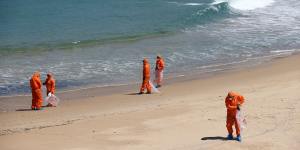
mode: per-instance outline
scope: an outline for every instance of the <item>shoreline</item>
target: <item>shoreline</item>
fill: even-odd
[[[195,78],[195,76],[200,76],[197,78],[201,78],[203,76],[208,76],[211,74],[216,74],[245,67],[253,67],[258,66],[262,63],[265,63],[269,61],[272,61],[278,57],[288,57],[292,55],[297,55],[300,53],[300,49],[289,49],[287,50],[278,50],[270,51],[270,53],[263,56],[251,57],[247,58],[244,60],[232,61],[234,62],[220,63],[209,64],[202,66],[196,66],[183,71],[173,70],[167,74],[165,72],[165,81],[171,80],[172,83],[178,79],[183,77],[188,79],[191,78]],[[124,86],[132,86],[140,83],[141,81],[134,80],[126,81],[121,81],[117,83],[109,83],[103,84],[97,83],[77,84],[79,85],[69,86],[57,87],[58,93],[63,93],[76,91],[80,90],[97,89],[95,88],[111,89],[116,88],[116,92],[119,89],[123,89]],[[24,85],[22,84],[23,88],[26,87],[26,90],[20,87],[20,91],[24,90],[23,92],[19,92],[11,91],[11,93],[7,91],[0,94],[0,100],[6,98],[24,96],[29,96],[31,95],[29,83]],[[109,92],[109,94],[113,94],[115,92]],[[68,85],[68,82],[63,84]],[[140,76],[135,79],[141,78]],[[43,87],[43,91],[46,89]],[[28,79],[29,82],[29,76]]]
[[[248,62],[244,64],[242,63],[235,64],[232,68],[225,68],[220,70],[208,72],[201,72],[201,70],[198,70],[191,73],[187,73],[180,75],[176,74],[170,75],[164,79],[164,86],[166,86],[178,83],[191,81],[196,80],[203,80],[211,78],[215,76],[221,76],[225,74],[236,72],[244,71],[248,69],[254,69],[274,63],[283,59],[288,59],[291,57],[295,57],[300,56],[300,52],[297,52],[297,50],[293,50],[294,53],[281,54],[272,56],[265,56],[271,59],[265,60],[260,60],[260,63],[252,65]],[[135,92],[138,93],[139,89],[141,83],[131,83],[127,84],[116,85],[100,86],[85,86],[61,90],[56,92],[56,95],[63,101],[70,101],[79,100],[96,97],[102,96],[106,96],[125,93],[129,93],[134,94]],[[16,111],[16,110],[25,108],[26,106],[30,107],[31,103],[31,93],[21,95],[16,95],[0,96],[0,102],[1,106],[0,108],[0,112]],[[46,97],[43,91],[43,97]],[[254,59],[259,59],[258,57]]]

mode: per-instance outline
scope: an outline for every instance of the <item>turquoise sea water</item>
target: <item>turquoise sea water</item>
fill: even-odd
[[[84,86],[100,86],[126,84],[139,82],[141,78],[141,60],[145,57],[149,57],[153,68],[156,54],[162,54],[167,64],[166,76],[186,74],[192,72],[207,72],[225,69],[241,63],[247,63],[252,64],[260,62],[278,55],[292,54],[300,48],[300,2],[296,0],[281,1],[277,0],[225,0],[221,1],[207,0],[92,0],[85,1],[77,0],[54,0],[50,1],[40,0],[0,0],[0,95],[9,95],[30,93],[28,81],[32,73],[36,70],[41,70],[43,78],[48,71],[53,72],[57,80],[58,89],[73,88]]]
[[[1,24],[1,48],[26,48],[31,49],[44,46],[45,49],[51,49],[50,46],[65,46],[79,41],[92,44],[104,42],[115,39],[124,40],[127,38],[147,36],[149,35],[164,34],[170,32],[176,32],[179,30],[194,26],[200,23],[208,22],[212,19],[219,19],[213,17],[224,16],[229,16],[229,11],[226,4],[219,4],[217,10],[223,12],[216,12],[213,10],[207,10],[203,16],[196,15],[199,10],[204,10],[211,5],[211,1],[198,1],[202,3],[195,6],[189,6],[183,1],[178,2],[162,0],[130,0],[126,1],[122,0],[90,0],[85,2],[78,0],[67,0],[61,1],[57,0],[49,1],[27,0],[29,1],[17,0],[11,1],[5,0],[1,2],[1,17],[3,21]]]

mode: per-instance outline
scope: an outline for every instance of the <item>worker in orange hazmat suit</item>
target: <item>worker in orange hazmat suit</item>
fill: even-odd
[[[155,71],[155,81],[157,85],[156,84],[156,88],[158,88],[162,86],[161,84],[162,84],[163,75],[164,65],[165,67],[164,61],[162,57],[158,55],[157,57]]]
[[[47,85],[46,86],[47,91],[46,89],[46,95],[49,96],[49,93],[54,94],[55,90],[55,79],[54,79],[52,74],[50,72],[49,74],[48,72],[47,77],[44,83],[43,84],[43,85]],[[53,105],[50,103],[47,104],[48,107],[52,107]],[[47,101],[47,98],[46,99]]]
[[[146,87],[147,91],[147,94],[151,94],[150,78],[150,65],[147,59],[145,58],[143,61],[143,80],[140,90],[139,94],[143,94],[143,93]]]
[[[40,110],[42,106],[43,101],[42,96],[42,84],[40,78],[40,74],[39,72],[35,72],[32,76],[32,78],[30,80],[30,84],[32,92],[32,104],[31,108],[34,110]]]
[[[54,79],[52,74],[50,72],[49,74],[48,72],[47,77],[44,83],[43,84],[43,85],[47,85],[46,86],[47,91],[46,89],[46,95],[50,94],[48,93],[54,94],[55,90],[55,79]]]
[[[233,131],[232,126],[235,125],[236,133],[237,137],[237,141],[241,141],[240,128],[240,127],[237,121],[237,116],[236,118],[237,111],[239,111],[241,106],[244,102],[244,97],[241,95],[235,92],[229,92],[225,100],[225,104],[227,109],[227,114],[226,125],[228,132],[228,134],[227,139],[232,140],[233,138]]]

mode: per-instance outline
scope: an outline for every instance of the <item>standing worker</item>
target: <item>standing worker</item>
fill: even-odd
[[[43,101],[42,96],[42,84],[40,78],[40,74],[39,72],[35,72],[32,76],[32,78],[30,80],[30,84],[32,92],[32,104],[31,109],[36,110],[40,110],[42,106]]]
[[[236,133],[237,137],[237,141],[240,141],[240,143],[242,139],[241,138],[240,129],[241,129],[239,124],[238,123],[236,115],[237,115],[237,111],[241,110],[240,109],[240,107],[244,102],[244,97],[241,95],[235,92],[229,92],[225,100],[225,102],[227,110],[227,116],[226,125],[228,132],[227,140],[232,140],[233,138],[233,130],[232,126],[235,125]]]
[[[140,90],[139,94],[143,94],[146,87],[147,91],[147,94],[151,94],[150,78],[150,65],[147,59],[145,58],[143,61],[143,80]]]
[[[156,88],[158,88],[162,86],[161,83],[162,85],[163,75],[164,65],[164,61],[160,55],[157,56],[155,71],[155,81],[157,85],[156,84]]]
[[[48,72],[47,77],[44,83],[42,84],[45,85],[46,85],[46,89],[47,89],[46,93],[47,97],[49,93],[54,94],[55,90],[55,79],[54,79],[52,74],[50,72],[49,74]]]

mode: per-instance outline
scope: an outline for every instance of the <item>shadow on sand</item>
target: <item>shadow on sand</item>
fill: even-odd
[[[139,93],[127,93],[129,94],[124,94],[127,95],[142,95]]]
[[[34,111],[36,110],[32,110],[31,108],[24,108],[26,109],[22,108],[20,109],[16,109],[16,111]]]
[[[204,137],[200,139],[203,140],[220,140],[224,141],[228,139],[225,137],[217,136],[213,136],[215,137]]]
[[[36,110],[34,110],[30,108],[24,108],[16,109],[16,111],[36,111],[45,110],[43,109],[51,106],[46,105],[44,106],[41,107],[43,108]]]

